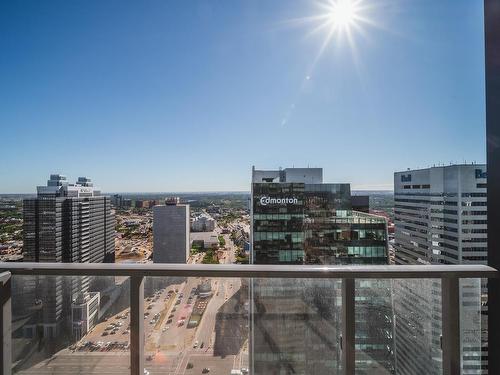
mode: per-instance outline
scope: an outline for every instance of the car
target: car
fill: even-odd
[[[144,375],[150,375],[150,372],[148,370],[144,369]]]
[[[202,372],[203,374],[211,372],[210,371],[210,369],[208,368],[203,368]]]
[[[204,347],[204,342],[201,342],[200,347],[200,349]]]
[[[146,358],[147,361],[152,361],[153,359],[152,355],[148,355]]]
[[[162,330],[162,332],[165,332],[167,329],[167,327],[164,327]]]
[[[167,321],[167,325],[168,324],[172,323],[172,319],[168,319]]]
[[[174,317],[174,314],[171,314],[167,317],[170,319]]]
[[[193,348],[197,348],[198,346],[198,341],[196,340],[193,346]]]
[[[241,368],[241,372],[245,375],[249,373],[249,372],[248,368]]]
[[[102,336],[107,336],[109,333],[106,331],[105,330],[102,334]]]

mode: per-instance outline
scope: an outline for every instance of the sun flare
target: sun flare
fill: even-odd
[[[332,27],[337,28],[346,28],[356,22],[358,16],[358,12],[357,3],[351,0],[338,0],[332,2],[329,4],[328,21]]]

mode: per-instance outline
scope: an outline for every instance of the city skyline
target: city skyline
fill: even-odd
[[[325,182],[350,182],[355,190],[391,190],[393,171],[427,167],[440,163],[485,162],[484,58],[482,2],[444,0],[437,2],[372,2],[373,7],[363,10],[368,21],[353,28],[352,44],[340,32],[328,41],[328,31],[309,19],[323,9],[303,0],[287,6],[264,2],[220,4],[193,3],[188,6],[155,2],[146,7],[124,2],[119,6],[94,2],[30,2],[0,5],[0,48],[8,52],[0,62],[1,135],[3,139],[0,193],[28,193],[51,172],[63,172],[70,176],[89,175],[97,181],[104,192],[215,191],[248,191],[248,172],[253,164],[262,169],[288,165],[325,167]]]

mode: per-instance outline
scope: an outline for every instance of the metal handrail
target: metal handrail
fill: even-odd
[[[351,278],[368,279],[372,278],[383,279],[444,278],[499,278],[499,272],[494,268],[484,265],[244,265],[222,264],[218,265],[166,264],[85,263],[48,263],[10,262],[4,263],[0,262],[0,271],[9,271],[14,275],[49,275],[72,276],[193,276],[213,277],[296,278]]]
[[[130,367],[132,375],[143,375],[144,365],[144,278],[150,276],[168,277],[172,276],[193,277],[197,276],[210,277],[266,278],[308,278],[312,279],[327,278],[342,280],[342,327],[340,336],[342,352],[343,375],[355,375],[355,279],[441,279],[442,307],[443,315],[442,330],[443,374],[448,375],[460,373],[460,301],[459,282],[461,278],[499,278],[499,272],[494,268],[484,265],[341,265],[244,265],[154,264],[57,263],[36,263],[20,262],[18,263],[0,263],[0,274],[4,271],[0,292],[1,299],[0,319],[3,323],[0,328],[5,348],[10,348],[11,291],[10,286],[10,275],[99,276],[130,276],[130,317],[131,321],[130,342]],[[0,375],[11,375],[11,368],[9,358],[5,357],[0,369]],[[1,352],[4,355],[11,350]]]

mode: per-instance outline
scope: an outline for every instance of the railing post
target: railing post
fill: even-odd
[[[461,373],[460,333],[460,317],[459,278],[441,278],[442,300],[442,343],[443,375],[453,375]]]
[[[342,351],[342,366],[344,375],[355,375],[355,279],[351,278],[344,278],[342,281],[342,335],[341,339]]]
[[[144,277],[140,276],[132,276],[130,279],[130,351],[131,375],[144,375],[144,343],[145,339],[144,332]]]
[[[11,272],[2,272],[0,275],[0,330],[2,337],[2,344],[0,347],[0,358],[1,362],[0,367],[0,375],[10,375],[12,370],[12,357],[11,334],[12,336],[11,327],[12,316],[11,307]]]

